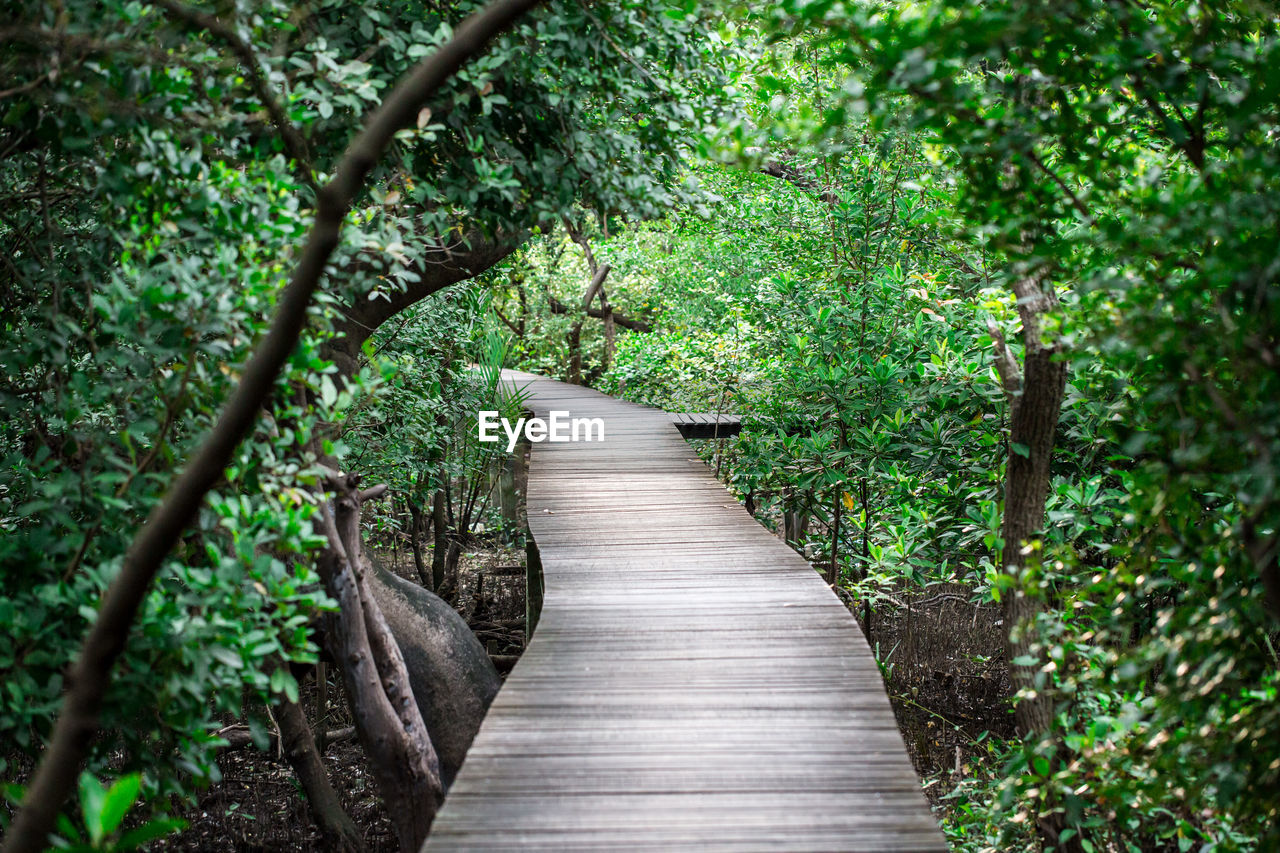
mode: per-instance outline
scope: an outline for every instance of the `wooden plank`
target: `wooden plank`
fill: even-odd
[[[686,439],[708,439],[730,437],[740,434],[742,426],[740,416],[725,414],[680,412],[669,414],[670,420],[676,427],[682,437]]]
[[[605,441],[533,446],[527,498],[529,527],[540,552],[545,581],[545,604],[531,643],[498,695],[443,806],[426,850],[753,850],[942,851],[946,849],[907,757],[877,667],[856,622],[810,565],[753,520],[692,453],[681,436],[681,424],[714,431],[728,424],[706,413],[663,413],[527,374],[507,372],[507,380],[529,389],[529,407],[541,415],[553,409],[605,420]]]

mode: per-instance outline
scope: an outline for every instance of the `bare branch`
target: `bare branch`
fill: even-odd
[[[389,488],[387,484],[380,484],[359,492],[358,497],[361,503],[371,500],[377,499],[387,492]]]
[[[615,323],[620,327],[639,332],[650,332],[654,329],[649,322],[624,315],[614,312],[612,315]],[[572,314],[572,309],[556,298],[548,293],[548,304],[552,314]],[[604,319],[604,312],[597,308],[593,307],[586,310],[587,315],[596,319]]]
[[[602,293],[604,283],[611,269],[610,264],[603,264],[597,268],[583,296],[582,303],[583,310],[589,309],[591,304],[595,299],[597,295]]]
[[[992,339],[995,358],[995,366],[1010,406],[1016,405],[1017,398],[1022,393],[1022,376],[1018,361],[1010,349],[1002,332],[994,320],[988,318],[987,323],[988,331]]]

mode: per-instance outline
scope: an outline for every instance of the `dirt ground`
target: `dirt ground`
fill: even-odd
[[[975,606],[966,587],[959,585],[931,585],[927,590],[898,594],[892,612],[873,612],[871,643],[883,670],[888,669],[887,688],[901,732],[918,775],[923,779],[936,776],[941,782],[926,789],[933,802],[952,788],[952,782],[986,760],[985,748],[974,743],[985,733],[1003,739],[1014,735],[1000,611],[997,605]],[[864,611],[848,602],[861,623]]]

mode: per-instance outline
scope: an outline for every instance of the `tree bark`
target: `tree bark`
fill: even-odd
[[[36,853],[44,848],[58,814],[73,789],[98,728],[101,707],[116,660],[122,652],[138,610],[164,560],[196,516],[208,492],[222,476],[237,447],[253,427],[305,325],[310,304],[339,241],[346,213],[397,131],[413,124],[419,111],[453,75],[539,0],[497,0],[461,23],[451,39],[417,65],[379,106],[337,165],[333,180],[317,193],[316,220],[280,301],[272,325],[243,370],[239,384],[220,412],[218,420],[135,537],[66,678],[67,695],[50,740],[4,840],[3,853]]]
[[[582,384],[582,370],[583,364],[581,342],[581,336],[583,323],[581,319],[574,321],[566,338],[569,357],[569,364],[567,380],[570,384],[578,385]]]
[[[328,348],[328,354],[339,366],[345,375],[354,375],[362,356],[361,347],[381,324],[434,293],[483,273],[506,258],[523,243],[527,235],[521,232],[489,237],[478,231],[469,231],[455,244],[441,247],[429,257],[416,261],[410,268],[416,275],[416,279],[384,298],[373,300],[357,298],[341,308],[342,318],[335,324],[337,336]]]
[[[1002,529],[1004,571],[1021,581],[1035,581],[1040,559],[1038,537],[1043,527],[1045,509],[1050,483],[1050,465],[1066,380],[1066,363],[1060,358],[1061,343],[1043,340],[1042,317],[1058,304],[1051,285],[1042,273],[1022,277],[1013,285],[1023,326],[1024,356],[1020,375],[1009,370],[1016,362],[998,331],[993,337],[997,355],[997,367],[1009,399],[1011,421]],[[1011,679],[1014,688],[1031,692],[1015,707],[1015,719],[1022,736],[1046,732],[1052,724],[1053,702],[1047,692],[1036,689],[1035,678],[1039,668],[1015,665],[1013,660],[1030,654],[1034,641],[1033,621],[1047,606],[1041,597],[1028,595],[1020,582],[1002,601]]]
[[[310,810],[321,832],[325,848],[340,853],[363,853],[365,848],[362,837],[346,812],[326,773],[320,754],[304,713],[298,704],[282,696],[277,696],[276,719],[279,725],[283,751],[304,790]]]
[[[408,502],[411,517],[410,536],[410,543],[416,571],[425,589],[434,590],[432,575],[426,567],[422,551],[421,537],[424,532],[425,518],[421,508],[411,498]]]
[[[434,537],[431,577],[431,584],[428,588],[437,593],[442,589],[445,580],[447,551],[449,546],[448,526],[444,490],[436,490],[433,500],[433,515]]]
[[[616,330],[618,325],[648,332],[647,324],[640,324],[627,318],[618,318],[610,305],[604,283],[611,269],[609,264],[599,264],[586,237],[569,219],[564,218],[564,225],[571,240],[580,246],[587,262],[591,278],[582,298],[580,309],[586,316],[603,319],[604,346],[600,368],[593,376],[601,374],[608,370],[616,350]],[[581,385],[583,362],[581,348],[581,334],[583,322],[580,318],[574,323],[569,334],[570,366],[570,382]],[[553,313],[569,313],[568,308],[549,296]],[[600,304],[598,310],[591,307],[598,297]]]
[[[616,323],[612,307],[609,302],[605,289],[601,287],[599,296],[603,318],[603,325],[604,347],[602,355],[600,372],[604,373],[609,369],[616,351]]]
[[[1061,358],[1062,346],[1057,339],[1045,341],[1042,318],[1059,304],[1046,270],[1037,270],[1016,280],[1013,287],[1018,303],[1025,352],[1021,371],[997,326],[990,324],[997,370],[1009,402],[1010,425],[1002,532],[1004,572],[1015,578],[1015,585],[1003,597],[1002,606],[1010,680],[1014,690],[1022,694],[1015,706],[1015,724],[1024,741],[1051,735],[1054,721],[1054,698],[1039,664],[1022,665],[1018,659],[1037,658],[1035,620],[1048,607],[1044,596],[1026,590],[1040,580],[1041,548],[1039,537],[1043,530],[1055,436],[1066,385],[1066,362]],[[1060,837],[1066,826],[1063,815],[1054,810],[1037,816],[1037,827],[1043,840],[1066,853],[1083,851],[1079,833],[1064,841]]]
[[[328,547],[317,564],[329,594],[339,603],[340,611],[326,615],[325,636],[331,655],[340,662],[359,739],[369,757],[379,790],[388,808],[402,852],[416,853],[424,841],[444,794],[438,759],[412,692],[405,662],[367,583],[368,560],[363,551],[359,519],[361,502],[375,490],[361,493],[354,475],[331,475],[327,486],[335,492],[333,508],[323,507],[321,521]]]
[[[328,664],[322,660],[317,663],[315,669],[316,692],[315,699],[315,714],[318,730],[316,738],[316,747],[322,755],[329,742],[329,734],[324,727],[327,720],[328,702]]]

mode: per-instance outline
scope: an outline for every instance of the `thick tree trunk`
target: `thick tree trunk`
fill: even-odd
[[[338,796],[329,780],[310,728],[300,705],[278,695],[275,716],[280,728],[283,751],[305,792],[310,810],[321,832],[325,848],[340,853],[362,853],[364,849],[363,839],[344,809]]]
[[[359,516],[361,502],[378,490],[361,493],[354,476],[337,474],[329,478],[328,487],[336,493],[332,514],[324,507],[321,521],[329,544],[318,565],[330,595],[339,603],[340,613],[327,615],[325,635],[331,655],[340,662],[360,741],[370,759],[378,788],[387,806],[402,852],[416,853],[424,841],[443,796],[439,763],[411,687],[405,662],[372,593],[367,576],[370,569],[361,542]]]
[[[1056,429],[1065,387],[1066,364],[1055,359],[1056,351],[1045,348],[1029,349],[1024,364],[1022,394],[1013,411],[1007,472],[1003,530],[1005,571],[1018,579],[1034,580],[1040,561],[1037,539],[1043,527],[1045,508],[1050,482],[1050,466]],[[1022,667],[1013,663],[1017,658],[1030,654],[1035,635],[1030,624],[1047,605],[1042,598],[1027,595],[1021,588],[1016,587],[1002,600],[1012,681],[1018,689],[1033,689],[1038,666]],[[1018,702],[1015,715],[1019,730],[1024,736],[1046,732],[1052,723],[1053,707],[1051,697],[1041,691]]]
[[[1040,559],[1038,537],[1042,529],[1050,481],[1050,465],[1066,380],[1066,365],[1060,356],[1060,343],[1043,339],[1042,318],[1058,304],[1046,275],[1039,273],[1021,278],[1013,285],[1023,326],[1024,354],[1022,371],[1016,372],[1016,361],[996,327],[991,327],[999,372],[1010,403],[1010,430],[1002,533],[1004,570],[1021,582],[1002,600],[1011,678],[1014,689],[1030,691],[1017,705],[1014,713],[1022,736],[1048,731],[1053,715],[1052,699],[1045,691],[1036,690],[1035,677],[1039,667],[1022,667],[1012,662],[1030,653],[1034,638],[1031,622],[1047,605],[1042,597],[1026,594],[1023,582],[1035,582]]]
[[[405,660],[410,684],[439,762],[442,783],[446,789],[452,782],[501,683],[485,648],[456,610],[446,602],[420,586],[389,571],[375,560],[369,579],[373,594]]]

